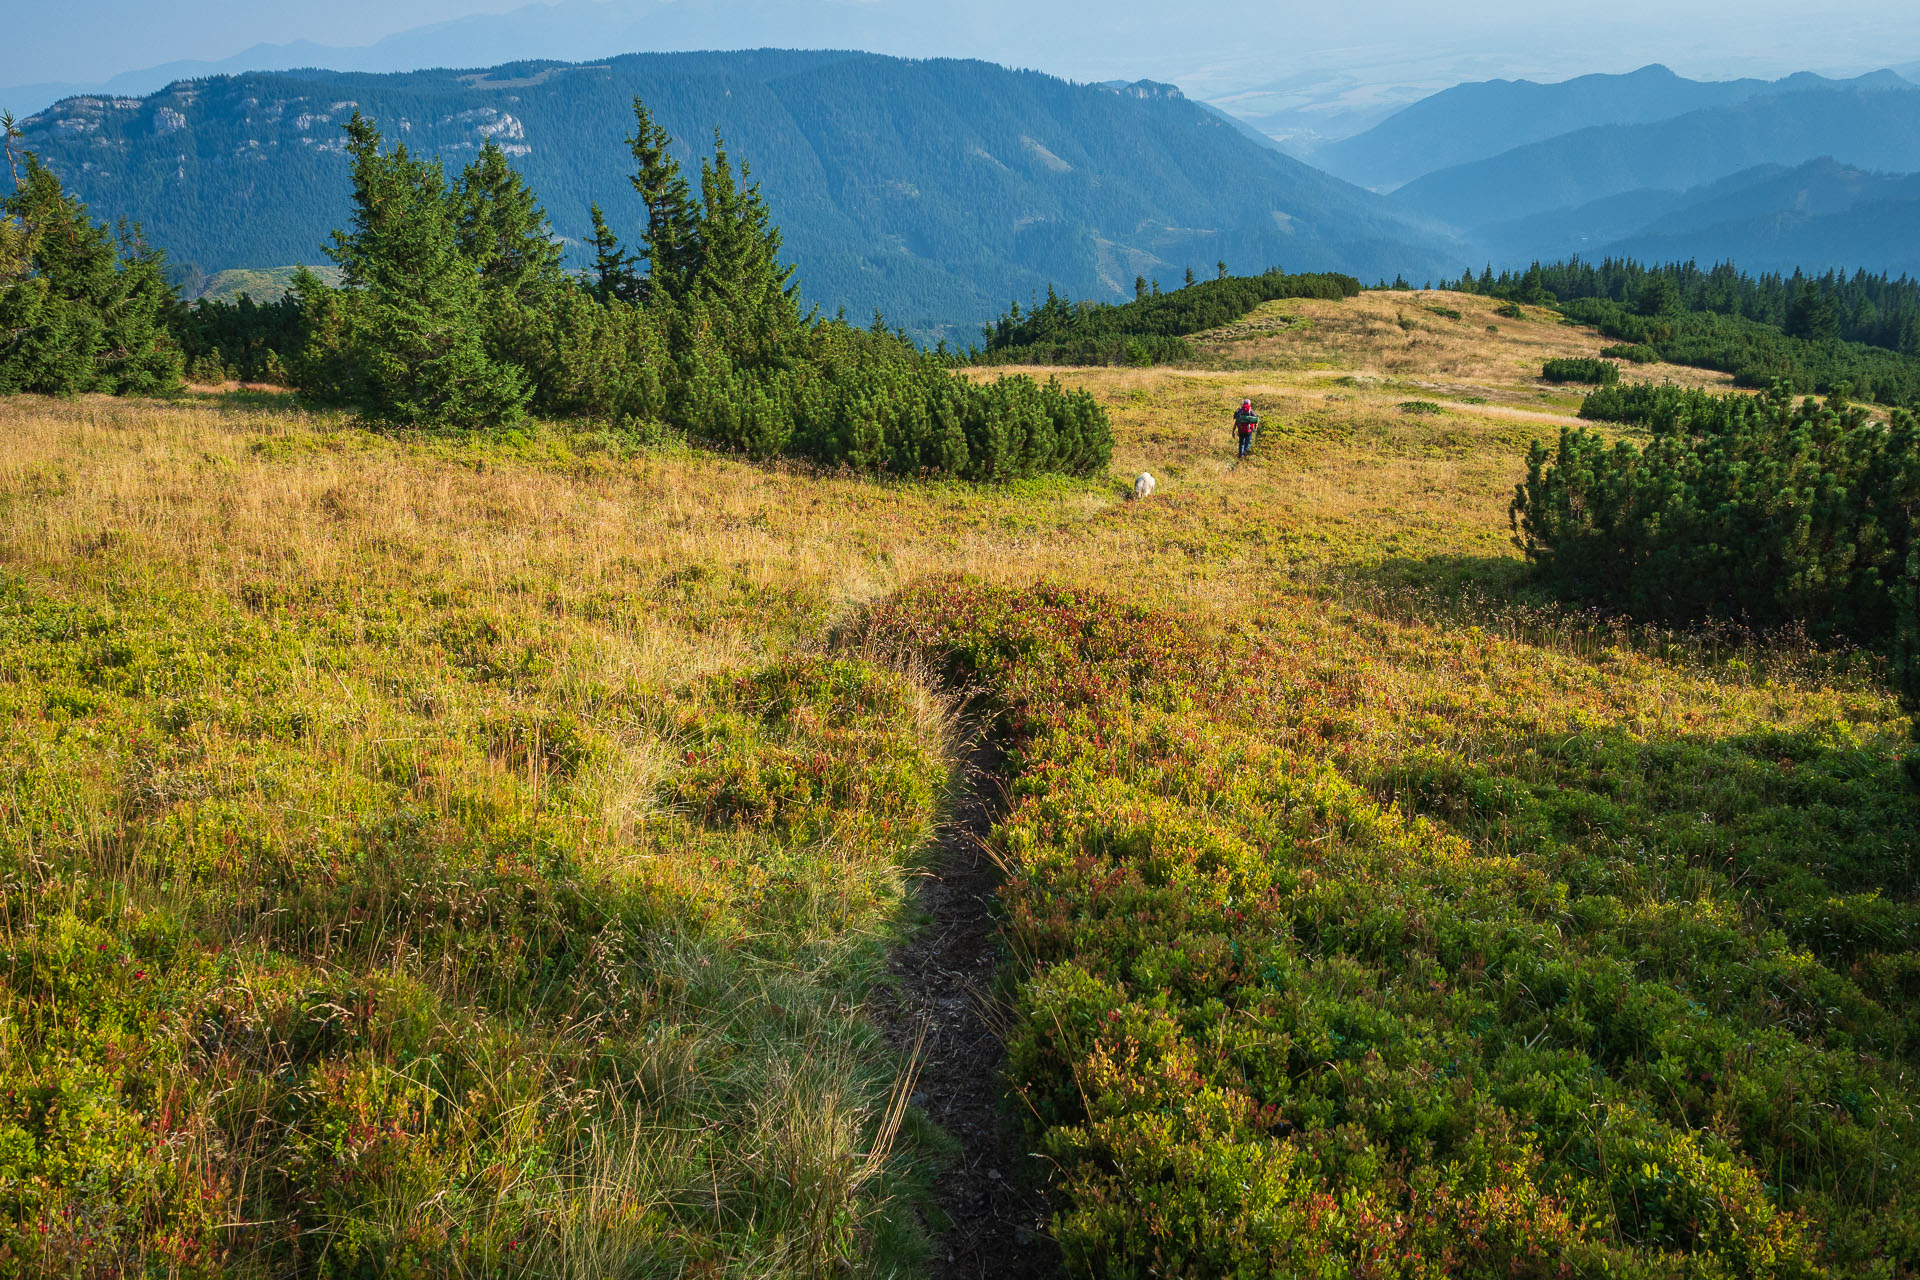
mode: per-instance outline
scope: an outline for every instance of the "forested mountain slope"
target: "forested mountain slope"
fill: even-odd
[[[1920,88],[1777,94],[1730,107],[1698,111],[1657,123],[1592,127],[1514,149],[1494,157],[1428,174],[1395,193],[1409,209],[1470,229],[1642,189],[1682,189],[1765,164],[1795,165],[1824,156],[1863,168],[1902,172],[1920,169]]]
[[[1763,165],[1698,187],[1682,190],[1640,189],[1486,228],[1479,237],[1491,257],[1510,262],[1547,261],[1578,253],[1587,258],[1630,257],[1643,262],[1733,260],[1748,270],[1786,272],[1846,267],[1920,275],[1920,245],[1913,232],[1920,224],[1920,175],[1871,173],[1824,157],[1798,166]]]
[[[1868,174],[1821,160],[1792,170],[1763,185],[1750,206],[1702,200],[1675,211],[1608,247],[1611,254],[1646,261],[1728,259],[1755,271],[1785,272],[1855,267],[1920,277],[1920,174]]]
[[[718,129],[764,184],[813,303],[863,316],[876,307],[916,333],[968,337],[1011,298],[1043,293],[1050,282],[1078,297],[1130,298],[1137,275],[1175,285],[1189,268],[1340,270],[1364,277],[1442,275],[1466,259],[1381,199],[1253,142],[1211,113],[1162,85],[1115,91],[975,62],[902,60],[850,53],[764,51],[722,54],[629,55],[591,66],[532,62],[477,72],[250,74],[177,84],[145,99],[72,98],[25,122],[25,140],[102,216],[135,218],[173,258],[209,270],[320,261],[327,231],[343,223],[349,188],[339,126],[357,105],[395,139],[462,165],[487,137],[506,147],[574,248],[589,234],[588,200],[600,199],[615,230],[631,234],[642,212],[624,183],[631,100],[638,94],[681,143],[683,162]]]

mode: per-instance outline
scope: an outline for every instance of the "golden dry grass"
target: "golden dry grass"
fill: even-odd
[[[1346,376],[1438,392],[1447,397],[1476,396],[1498,403],[1577,408],[1577,394],[1540,380],[1541,365],[1555,357],[1595,356],[1613,341],[1588,328],[1565,324],[1557,313],[1538,307],[1523,307],[1524,321],[1496,315],[1499,300],[1448,291],[1430,290],[1409,292],[1370,292],[1346,301],[1283,300],[1265,304],[1244,321],[1194,340],[1207,359],[1224,367],[1276,369],[1297,375]],[[1680,365],[1625,366],[1622,376],[1630,381],[1674,382],[1682,386],[1730,389],[1731,376]],[[1457,321],[1433,308],[1459,311]]]

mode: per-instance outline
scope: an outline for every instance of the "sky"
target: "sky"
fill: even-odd
[[[1080,79],[1151,78],[1176,82],[1194,96],[1236,101],[1245,113],[1365,109],[1369,102],[1404,101],[1460,80],[1504,76],[1557,79],[1592,71],[1621,72],[1657,60],[1696,78],[1783,74],[1804,69],[1844,75],[1920,61],[1920,6],[1904,0],[1617,0],[1605,6],[1556,0],[1486,0],[1466,5],[1417,0],[1347,0],[1302,4],[1284,0],[902,0],[563,0],[549,6],[517,0],[128,0],[70,0],[63,5],[0,0],[0,86],[100,84],[119,74],[180,60],[218,62],[258,46],[303,41],[329,48],[283,54],[281,66],[320,61],[340,69],[395,70],[424,65],[483,65],[525,56],[579,60],[634,50],[768,45],[858,47],[884,53],[981,57]],[[275,58],[256,53],[259,70]]]

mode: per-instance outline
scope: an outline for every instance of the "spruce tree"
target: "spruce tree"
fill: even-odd
[[[627,139],[637,169],[630,182],[641,197],[647,212],[647,225],[641,255],[647,261],[650,290],[675,301],[685,296],[699,267],[702,254],[700,213],[680,168],[671,155],[672,137],[653,118],[637,96],[632,103],[636,120],[635,133]]]
[[[713,320],[731,335],[731,349],[747,362],[760,360],[786,345],[800,324],[792,266],[780,263],[782,239],[758,186],[744,164],[737,178],[723,141],[716,134],[714,159],[702,165],[702,199],[699,227],[700,259],[688,290]]]
[[[29,152],[15,160],[9,140],[8,155],[16,187],[0,205],[0,392],[147,394],[171,390],[179,384],[182,362],[164,326],[175,302],[162,255],[144,244],[137,230],[123,224],[117,235],[91,219],[85,206],[65,191],[57,176]]]
[[[595,202],[590,208],[593,230],[589,243],[594,250],[594,260],[590,278],[590,290],[598,301],[635,301],[642,295],[642,282],[635,269],[638,259],[625,251],[616,235],[607,224],[600,206]]]
[[[342,358],[359,371],[352,379],[330,379],[337,392],[352,388],[358,408],[369,416],[405,424],[491,426],[518,418],[530,393],[518,368],[488,356],[483,321],[480,266],[461,251],[457,193],[449,193],[440,164],[414,158],[403,144],[385,153],[375,124],[357,111],[345,128],[352,169],[354,211],[351,232],[335,232],[329,254],[343,271],[343,288],[337,315],[310,287],[305,291],[318,311],[308,321],[314,340],[339,344],[339,349],[309,351],[307,366],[339,368]]]
[[[1809,279],[1801,284],[1788,311],[1784,328],[1787,335],[1813,341],[1820,341],[1836,338],[1839,328],[1839,310],[1833,295]]]
[[[535,195],[509,163],[504,152],[490,139],[463,173],[453,197],[457,248],[479,273],[483,289],[526,306],[559,284],[562,250]]]

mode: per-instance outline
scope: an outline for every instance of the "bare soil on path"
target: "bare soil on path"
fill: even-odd
[[[1005,801],[1000,752],[984,742],[969,753],[963,797],[942,832],[935,864],[917,883],[914,900],[928,920],[889,962],[898,985],[876,992],[871,1009],[879,1026],[904,1053],[919,1047],[919,1074],[913,1103],[962,1148],[935,1181],[935,1199],[948,1224],[938,1238],[930,1272],[936,1280],[1045,1278],[1059,1273],[1059,1252],[1047,1234],[1049,1210],[1041,1190],[1047,1167],[1027,1150],[1003,1101],[1005,1015],[993,993],[1001,955],[993,906],[1002,876],[987,847],[987,836]]]

